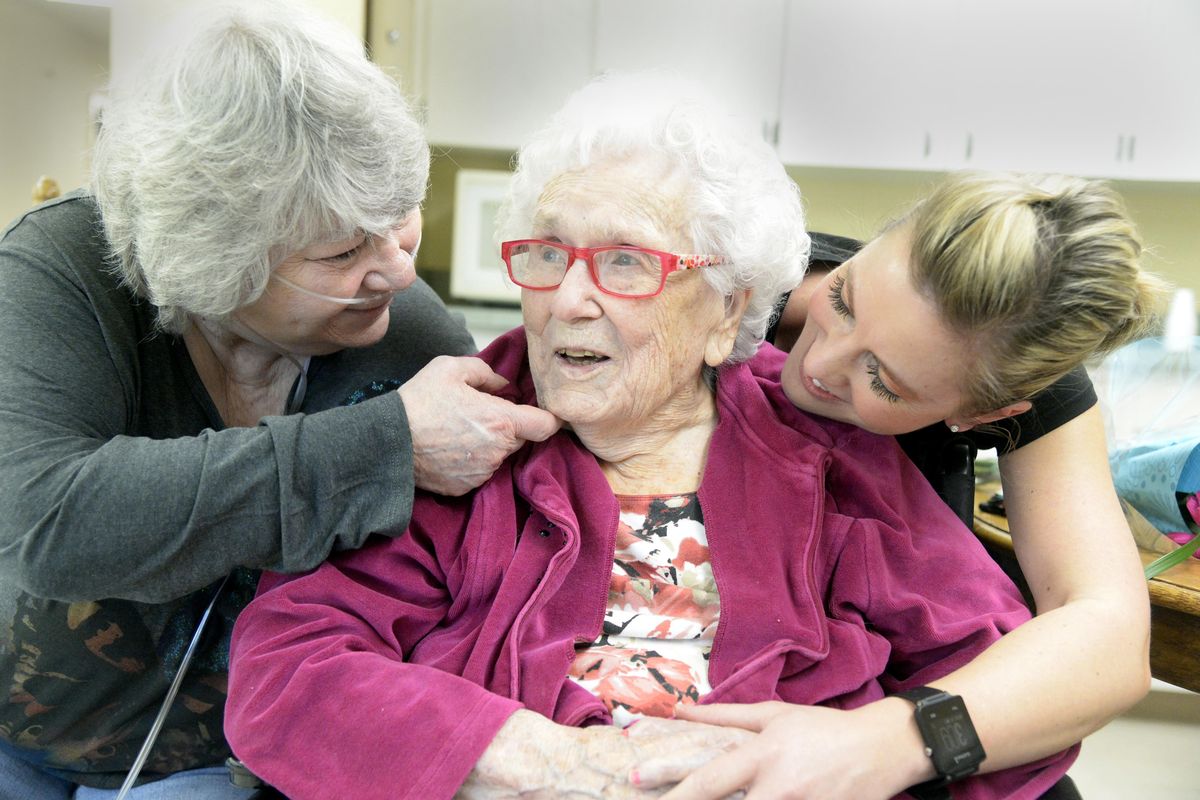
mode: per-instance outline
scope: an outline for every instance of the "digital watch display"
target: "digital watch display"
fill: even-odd
[[[896,694],[915,704],[915,720],[925,744],[925,750],[940,778],[934,783],[943,784],[966,777],[976,772],[986,756],[962,698],[932,687],[921,687]]]

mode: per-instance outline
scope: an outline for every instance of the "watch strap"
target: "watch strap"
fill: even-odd
[[[919,706],[924,702],[936,697],[944,696],[948,698],[952,696],[948,693],[942,690],[927,686],[923,686],[896,693],[896,696],[906,699]]]

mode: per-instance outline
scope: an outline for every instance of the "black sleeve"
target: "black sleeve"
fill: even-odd
[[[991,427],[996,430],[971,431],[972,438],[979,449],[996,448],[999,454],[1009,453],[1041,437],[1082,414],[1097,403],[1097,395],[1086,371],[1081,365],[1032,399],[1032,407],[1028,412],[994,423]]]
[[[1078,367],[1032,399],[1033,407],[1027,412],[993,424],[990,430],[974,430],[953,434],[943,422],[897,437],[904,451],[931,483],[940,496],[969,526],[973,512],[973,464],[978,450],[995,448],[999,454],[1008,453],[1035,440],[1081,414],[1096,403],[1097,397],[1084,367]]]
[[[862,242],[851,238],[817,232],[809,232],[812,243],[809,265],[810,269],[816,267],[828,270],[832,270],[850,258],[863,246]],[[771,320],[764,338],[765,342],[774,342],[783,312],[790,298],[791,290],[781,296],[775,305]]]
[[[836,267],[850,258],[860,250],[864,243],[852,238],[817,232],[810,232],[812,247],[810,258],[810,263],[821,263]]]

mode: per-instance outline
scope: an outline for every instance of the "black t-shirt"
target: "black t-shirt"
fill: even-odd
[[[904,450],[952,508],[969,523],[974,492],[964,499],[965,486],[973,485],[972,466],[978,450],[995,448],[999,454],[1008,453],[1037,439],[1091,408],[1098,400],[1085,368],[1079,367],[1031,399],[1032,408],[1025,413],[994,423],[986,429],[954,433],[942,422],[897,437]],[[813,243],[810,265],[822,269],[833,269],[854,255],[863,243],[850,238],[820,233],[810,233]],[[777,320],[767,332],[767,341],[773,341],[777,327]],[[777,306],[780,311],[789,299],[786,294]]]

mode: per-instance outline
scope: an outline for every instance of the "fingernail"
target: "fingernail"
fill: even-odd
[[[640,785],[641,781],[640,773],[638,769],[635,768],[630,771],[630,781],[632,785],[636,786]]]

